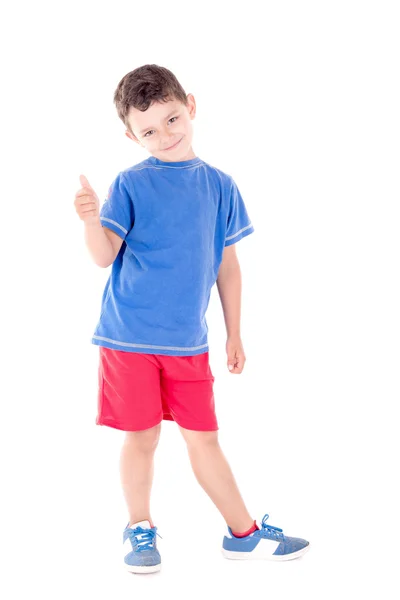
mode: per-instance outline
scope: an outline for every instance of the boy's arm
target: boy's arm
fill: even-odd
[[[220,266],[216,283],[221,301],[228,338],[240,338],[241,297],[241,271],[234,243],[224,248],[222,261]]]
[[[86,245],[95,263],[101,267],[106,268],[112,264],[117,256],[123,242],[122,238],[108,228],[102,226],[100,221],[96,224],[85,224],[85,239]]]

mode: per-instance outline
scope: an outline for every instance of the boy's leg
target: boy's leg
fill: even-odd
[[[254,525],[254,520],[249,513],[241,496],[232,472],[219,444],[218,437],[218,431],[195,431],[179,427],[187,445],[190,461],[197,480],[216,506],[224,518],[227,524],[233,531],[240,532],[248,531]]]
[[[159,439],[161,427],[161,423],[150,429],[135,432],[127,431],[125,439],[122,447],[120,461],[120,473],[123,490],[129,513],[129,526],[140,521],[148,520],[153,524],[150,514],[150,497],[154,471],[154,455]]]

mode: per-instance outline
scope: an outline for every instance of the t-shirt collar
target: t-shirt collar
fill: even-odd
[[[197,157],[183,161],[164,161],[159,159],[154,156],[149,156],[148,161],[152,164],[158,166],[175,168],[178,167],[183,167],[190,166],[203,163],[199,157]]]

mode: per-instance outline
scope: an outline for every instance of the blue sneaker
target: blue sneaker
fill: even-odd
[[[129,522],[123,533],[124,563],[127,570],[133,573],[152,573],[161,570],[161,557],[156,545],[157,527],[151,527],[150,521],[146,520],[134,524],[129,528]]]
[[[269,516],[267,513],[263,518],[260,529],[245,537],[241,538],[233,536],[232,531],[228,526],[228,534],[224,536],[222,552],[224,557],[230,559],[263,559],[279,561],[289,560],[297,558],[306,553],[309,549],[309,542],[303,539],[285,536],[282,531],[282,529],[265,524]]]

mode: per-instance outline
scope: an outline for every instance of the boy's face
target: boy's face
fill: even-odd
[[[196,113],[196,103],[192,94],[188,94],[188,107],[174,99],[167,102],[153,102],[147,110],[143,112],[131,106],[128,115],[128,120],[134,135],[127,130],[125,135],[148,150],[153,156],[167,162],[185,160],[195,157],[192,147],[193,128],[192,123]]]
[[[129,108],[128,120],[134,136],[127,130],[125,135],[145,148],[154,156],[159,159],[167,162],[188,160],[196,157],[191,147],[193,134],[192,123],[196,110],[195,100],[192,94],[188,94],[188,107],[174,99],[167,102],[153,102],[147,110],[143,112],[133,107]]]

